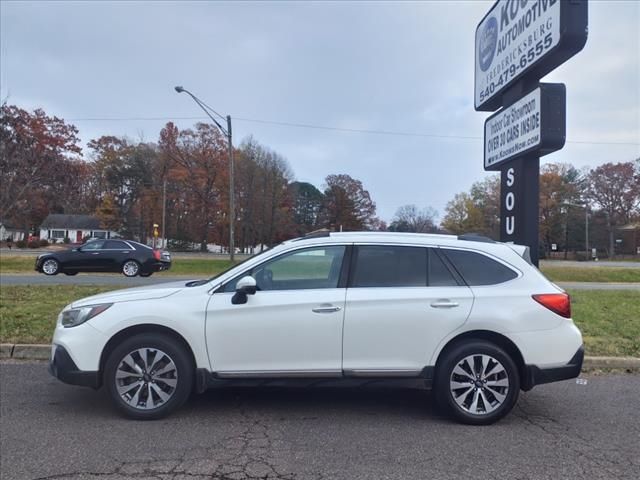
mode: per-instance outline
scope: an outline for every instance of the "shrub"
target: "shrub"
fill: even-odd
[[[41,247],[45,247],[49,246],[49,241],[46,239],[40,239],[39,242],[39,246]]]
[[[15,242],[16,247],[19,248],[26,248],[27,246],[27,245],[26,241],[22,240],[18,240],[20,241]]]
[[[40,240],[32,240],[27,244],[28,248],[35,249],[40,247]]]
[[[63,240],[64,245],[65,244],[67,244],[71,243],[71,241],[69,237],[65,237]]]

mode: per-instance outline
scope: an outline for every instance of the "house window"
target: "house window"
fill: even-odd
[[[52,230],[51,233],[51,238],[56,239],[64,239],[65,237],[65,231],[63,230]]]
[[[105,231],[93,231],[92,237],[95,238],[105,239],[106,237],[107,232]]]

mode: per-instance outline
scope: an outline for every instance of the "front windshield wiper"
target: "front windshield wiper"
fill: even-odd
[[[200,279],[202,280],[196,280],[190,281],[185,284],[186,287],[193,287],[203,285],[207,283],[208,283],[209,280],[205,279]]]

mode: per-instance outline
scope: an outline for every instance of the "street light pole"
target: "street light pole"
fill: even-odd
[[[166,250],[166,177],[163,181],[163,196],[162,217],[162,248]]]
[[[230,233],[230,237],[229,241],[230,245],[230,260],[234,262],[235,246],[235,171],[235,167],[233,155],[232,133],[231,116],[227,114],[227,128],[228,148],[230,176],[230,197],[229,201],[230,217],[229,225]]]
[[[566,205],[585,208],[585,242],[586,256],[585,260],[588,261],[590,256],[589,247],[589,205],[585,203],[586,204],[581,204],[566,202],[563,203]]]
[[[227,127],[226,129],[211,115],[210,110],[223,120],[223,117],[205,104],[198,98],[190,92],[181,86],[176,86],[175,91],[179,93],[187,93],[207,115],[224,135],[227,136],[228,146],[230,182],[229,217],[229,241],[230,259],[233,263],[235,252],[235,230],[234,226],[235,222],[235,170],[233,154],[231,115],[226,115]]]

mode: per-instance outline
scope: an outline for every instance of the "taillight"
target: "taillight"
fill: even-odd
[[[539,303],[550,310],[559,315],[566,318],[571,318],[571,305],[570,296],[565,293],[559,293],[555,294],[542,294],[532,295],[532,298]]]
[[[158,249],[154,249],[153,251],[154,259],[160,261],[161,259],[161,251]]]

